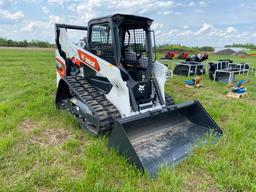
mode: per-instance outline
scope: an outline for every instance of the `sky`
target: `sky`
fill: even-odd
[[[180,44],[190,46],[211,46],[220,47],[227,44],[238,43],[256,43],[256,0],[158,0],[65,0],[0,0],[0,37],[18,40],[40,40],[54,42],[54,22],[87,26],[87,22],[91,19],[116,13],[133,14],[149,17],[154,20],[152,27],[155,31],[157,44]]]

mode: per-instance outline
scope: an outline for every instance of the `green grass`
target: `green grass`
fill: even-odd
[[[248,53],[246,54],[256,54],[256,50],[249,50],[244,52]]]
[[[0,50],[0,57],[0,160],[0,191],[256,191],[256,117],[256,84],[255,77],[251,74],[250,79],[247,85],[249,97],[238,100],[230,99],[223,96],[232,88],[225,84],[210,82],[205,75],[203,82],[204,89],[184,89],[184,83],[185,77],[176,76],[167,82],[166,91],[179,102],[195,99],[199,100],[217,123],[222,127],[224,134],[217,144],[209,145],[196,149],[192,155],[176,167],[163,169],[158,177],[154,179],[142,174],[122,157],[107,147],[107,137],[96,138],[81,130],[72,117],[64,112],[59,113],[54,107],[55,81],[55,70],[54,51]],[[256,57],[241,58],[233,56],[232,60],[249,62],[255,65]],[[217,56],[210,55],[210,60],[217,60]]]

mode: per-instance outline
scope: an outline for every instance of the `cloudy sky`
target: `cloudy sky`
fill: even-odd
[[[198,46],[206,45],[217,46],[234,43],[248,43],[246,42],[256,43],[256,0],[158,0],[0,0],[0,37],[9,38],[19,40],[30,40],[34,39],[54,42],[54,35],[53,24],[56,22],[81,25],[87,25],[88,20],[96,17],[118,13],[135,14],[149,17],[154,19],[153,29],[156,31],[157,40],[158,44],[171,43]]]

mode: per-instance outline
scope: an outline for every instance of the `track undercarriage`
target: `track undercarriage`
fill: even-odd
[[[120,118],[120,114],[116,107],[107,100],[104,94],[103,94],[89,83],[89,81],[84,78],[80,76],[70,76],[62,79],[62,83],[65,84],[62,89],[59,89],[56,98],[56,103],[58,108],[62,109],[66,109],[75,116],[78,120],[81,126],[90,132],[95,135],[107,133],[111,128],[113,124],[114,119]]]

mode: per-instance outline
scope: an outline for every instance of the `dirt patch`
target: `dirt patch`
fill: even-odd
[[[49,190],[41,186],[41,188],[40,186],[37,190],[37,192],[48,192]]]
[[[73,178],[77,178],[82,177],[85,173],[87,171],[80,167],[72,167],[71,169],[67,169],[67,172],[69,176]]]
[[[49,129],[45,131],[38,135],[33,137],[31,140],[32,143],[36,143],[41,145],[42,146],[55,146],[61,144],[62,144],[68,139],[69,135],[68,131],[64,129]]]
[[[190,176],[186,178],[186,182],[183,183],[185,191],[199,191],[206,190],[206,188],[208,188],[207,191],[211,192],[215,192],[218,191],[216,187],[216,183],[215,179],[204,171],[198,170],[194,170],[192,174]]]
[[[223,115],[220,120],[222,124],[226,124],[227,120],[228,122],[228,117],[224,115]]]
[[[256,100],[252,99],[247,99],[247,101],[251,104],[256,105]]]
[[[18,128],[22,130],[22,132],[27,133],[31,132],[33,130],[37,127],[37,124],[31,120],[29,119],[27,119],[23,121],[18,125]]]

